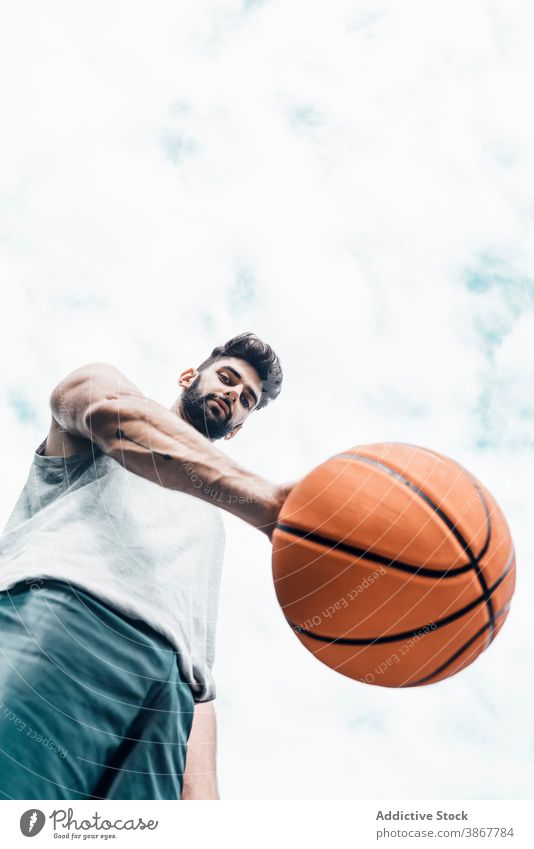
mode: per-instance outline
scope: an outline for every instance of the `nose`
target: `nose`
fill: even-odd
[[[236,400],[238,396],[236,391],[233,389],[228,389],[225,393],[225,394],[228,398],[231,404]]]

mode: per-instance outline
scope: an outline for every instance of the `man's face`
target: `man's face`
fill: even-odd
[[[227,357],[212,364],[200,373],[192,368],[182,373],[179,382],[183,389],[180,399],[180,406],[187,420],[199,431],[210,439],[232,438],[260,401],[262,385],[258,372],[246,361],[236,357]]]

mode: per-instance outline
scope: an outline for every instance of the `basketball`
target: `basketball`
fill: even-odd
[[[438,682],[469,666],[491,644],[507,617],[515,584],[515,553],[507,522],[495,499],[477,479],[454,460],[425,448],[406,444],[386,443],[353,447],[319,465],[293,488],[283,505],[273,536],[272,570],[276,595],[286,620],[303,645],[327,666],[352,679],[385,687],[411,687]]]

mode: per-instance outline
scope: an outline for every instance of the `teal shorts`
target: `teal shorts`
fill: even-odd
[[[180,677],[176,651],[170,642],[143,621],[130,619],[81,589],[55,579],[33,579],[0,593],[0,799],[180,799],[188,740],[193,719],[194,701],[191,689]]]

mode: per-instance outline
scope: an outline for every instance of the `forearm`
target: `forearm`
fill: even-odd
[[[220,799],[217,780],[216,754],[217,738],[216,717],[213,700],[196,704],[192,726],[188,741],[186,761],[186,766],[183,777],[182,800],[216,800]]]
[[[132,394],[118,399],[107,399],[105,403],[88,408],[85,418],[85,425],[89,437],[105,452],[130,471],[167,488],[179,490],[203,499],[230,512],[270,535],[280,504],[280,488],[263,478],[242,467],[229,457],[214,447],[212,443],[176,414],[150,399]]]

